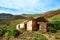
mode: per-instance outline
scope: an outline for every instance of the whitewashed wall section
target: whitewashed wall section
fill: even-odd
[[[17,30],[21,29],[19,28],[24,28],[25,24],[24,26],[24,23],[20,23],[22,24],[17,24],[16,27]]]
[[[33,20],[27,22],[27,31],[30,30],[32,30],[32,21]]]

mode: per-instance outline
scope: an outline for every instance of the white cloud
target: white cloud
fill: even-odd
[[[54,0],[0,0],[0,5],[1,7],[6,7],[6,8],[13,8],[13,9],[17,9],[21,11],[21,10],[26,13],[26,12],[41,12],[42,11],[43,12],[43,11],[47,11],[48,9],[51,9],[51,8],[54,9],[54,7],[52,8],[52,5],[50,5],[54,3],[54,6],[57,6],[57,7],[55,7],[56,8],[58,7],[58,8],[60,8],[59,3],[57,2],[54,3]],[[56,1],[56,0],[55,0]],[[38,11],[39,10],[39,11]]]
[[[37,6],[39,1],[37,0],[0,0],[0,6],[11,8],[18,8],[16,9],[23,8],[27,8]]]
[[[0,10],[0,13],[4,13],[9,14],[18,15],[23,13],[13,12],[4,10]]]
[[[0,10],[0,13],[11,13],[8,11]]]
[[[40,6],[41,7],[45,6],[51,2],[53,0],[0,0],[0,6],[11,8],[17,8],[15,9],[26,8],[32,8]]]

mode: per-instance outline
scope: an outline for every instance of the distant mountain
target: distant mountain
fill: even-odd
[[[5,13],[0,13],[0,20],[1,20],[10,18],[14,15]]]
[[[22,15],[13,15],[13,18],[12,19],[16,20],[20,19],[24,19],[28,18]]]

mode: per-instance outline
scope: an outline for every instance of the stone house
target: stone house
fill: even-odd
[[[41,30],[39,31],[47,32],[47,27],[53,25],[47,21],[44,17],[40,17],[32,20],[27,20],[22,23],[16,25],[16,29],[19,30],[21,28],[25,28],[26,31],[36,31]]]
[[[27,20],[22,23],[16,25],[16,29],[19,30],[21,28],[25,28],[26,31],[38,31],[39,30],[40,31],[47,32],[47,27],[51,26],[52,24],[47,21],[44,17],[40,17],[32,20]]]
[[[28,31],[29,30],[36,31],[41,30],[39,31],[47,32],[47,27],[53,25],[47,21],[44,17],[40,17],[38,18],[37,18],[27,22],[27,25],[26,30]]]

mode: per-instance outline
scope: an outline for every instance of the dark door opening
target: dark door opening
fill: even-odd
[[[27,24],[25,24],[25,30],[27,30]]]
[[[39,24],[37,24],[37,30],[39,30]]]

